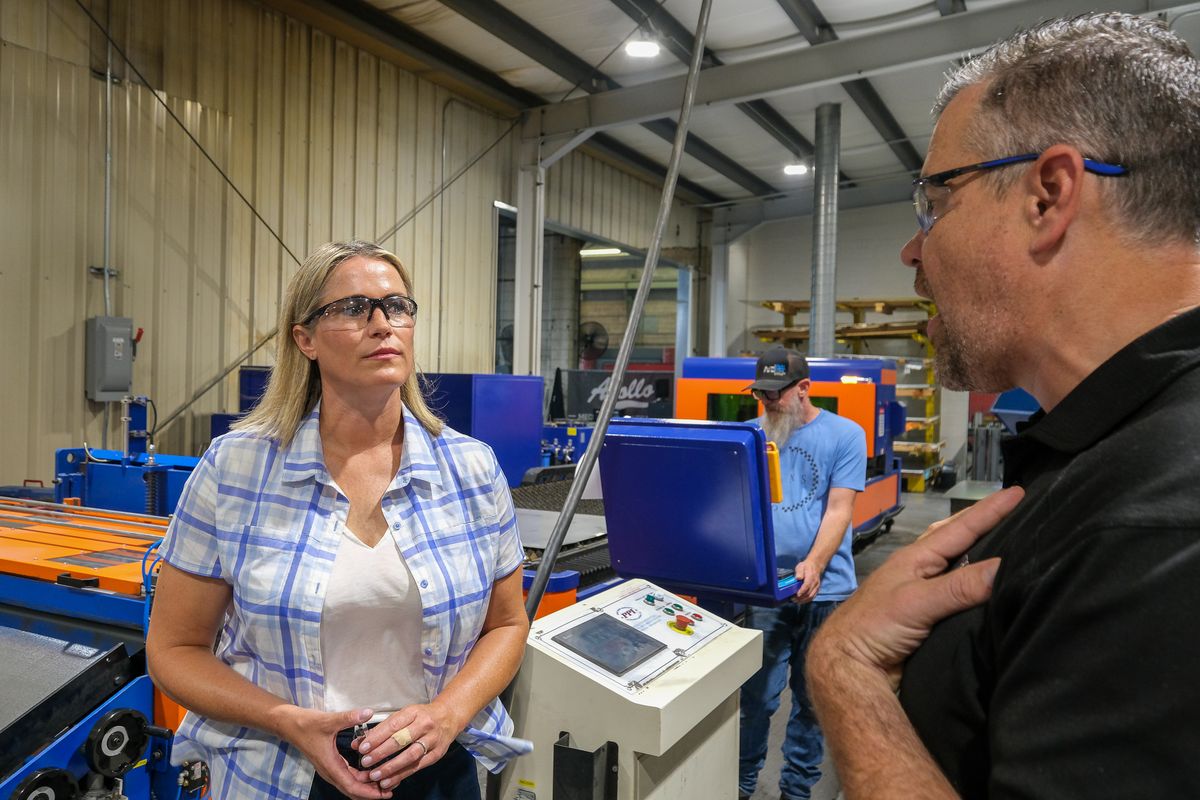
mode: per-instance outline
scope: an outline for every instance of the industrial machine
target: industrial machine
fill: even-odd
[[[991,413],[997,417],[1010,435],[1016,435],[1018,431],[1017,426],[1026,421],[1040,409],[1040,405],[1036,399],[1023,389],[1015,388],[998,395],[991,406]]]
[[[566,800],[585,797],[612,800],[736,797],[738,745],[738,690],[761,665],[761,632],[740,628],[647,581],[629,581],[533,622],[523,665],[516,679],[511,707],[517,726],[516,735],[534,741],[534,752],[512,762],[500,778],[502,800]]]
[[[856,544],[864,543],[890,528],[892,520],[903,508],[900,500],[901,482],[900,465],[893,453],[893,441],[905,430],[905,409],[896,399],[896,362],[879,358],[809,358],[811,385],[810,397],[814,405],[854,421],[865,431],[868,461],[865,490],[856,498],[853,523]],[[763,409],[746,388],[754,381],[756,358],[707,358],[693,357],[685,360],[676,389],[676,416],[683,419],[742,421],[759,417]]]
[[[541,464],[540,441],[543,417],[543,379],[539,376],[472,374],[426,373],[431,386],[428,403],[434,411],[444,416],[451,428],[487,443],[493,450],[511,487],[519,486],[526,471]]]
[[[157,454],[152,444],[148,452],[139,453],[82,448],[61,448],[55,452],[55,502],[166,517],[173,513],[185,483],[199,461],[196,457]]]
[[[556,422],[547,422],[543,427],[541,442],[541,466],[551,466],[576,463],[583,455],[594,431],[594,425],[590,423]]]
[[[0,660],[0,798],[18,800],[104,800],[199,797],[206,787],[207,767],[198,761],[180,770],[169,764],[172,731],[181,715],[179,708],[156,692],[145,670],[144,638],[156,564],[153,553],[165,531],[166,519],[42,502],[0,498],[0,639],[5,657]]]
[[[610,555],[615,572],[623,578],[645,578],[704,600],[772,606],[791,600],[797,590],[794,569],[802,554],[777,554],[771,513],[772,479],[767,443],[762,429],[752,423],[616,418],[610,424],[599,460],[604,495]]]
[[[557,560],[555,576],[539,609],[544,613],[589,597],[619,582],[610,562],[604,502],[600,499],[592,498],[580,501]],[[575,464],[545,468],[534,473],[541,482],[521,486],[511,491],[518,527],[526,554],[527,582],[539,564],[565,502],[573,480]]]

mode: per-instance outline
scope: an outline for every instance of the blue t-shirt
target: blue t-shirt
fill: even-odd
[[[784,502],[771,505],[777,557],[789,564],[804,560],[813,545],[828,503],[829,489],[844,488],[860,491],[864,490],[866,467],[865,433],[861,427],[849,419],[821,410],[816,418],[793,432],[786,444],[780,447],[780,463]],[[852,522],[847,528],[842,542],[823,574],[817,600],[844,600],[857,586],[852,554]]]

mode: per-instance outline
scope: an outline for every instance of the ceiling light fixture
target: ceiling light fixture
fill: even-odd
[[[786,175],[796,176],[808,174],[809,168],[806,164],[800,163],[793,163],[785,166],[783,170]]]
[[[635,58],[653,58],[658,56],[660,52],[660,46],[654,36],[643,28],[639,29],[625,45],[625,51],[628,56]]]
[[[610,247],[600,247],[598,248],[586,248],[579,251],[580,256],[584,258],[612,256],[626,255],[620,248]]]

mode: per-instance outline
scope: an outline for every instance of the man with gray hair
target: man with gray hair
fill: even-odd
[[[949,387],[997,392],[1018,385],[1034,395],[1043,409],[1005,449],[1005,490],[941,524],[887,561],[821,628],[808,654],[808,683],[848,798],[1200,797],[1200,637],[1193,635],[1200,584],[1200,458],[1190,444],[1200,424],[1200,66],[1186,44],[1156,20],[1105,12],[1045,23],[998,44],[951,76],[935,107],[938,122],[913,197],[919,229],[900,254],[915,271],[915,289],[938,304],[929,328],[942,381]]]

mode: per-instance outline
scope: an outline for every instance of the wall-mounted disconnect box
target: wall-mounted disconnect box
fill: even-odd
[[[85,365],[85,388],[88,399],[95,401],[117,401],[131,392],[134,351],[133,319],[121,317],[97,316],[86,320],[85,337],[86,360]]]

